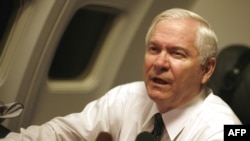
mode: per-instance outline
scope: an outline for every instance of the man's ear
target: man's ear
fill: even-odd
[[[216,59],[215,57],[211,57],[209,58],[208,58],[206,62],[203,66],[202,69],[203,67],[203,75],[202,82],[200,83],[205,84],[206,84],[211,76],[212,76],[213,73],[216,65]]]

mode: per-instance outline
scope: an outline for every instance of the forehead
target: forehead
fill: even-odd
[[[175,40],[179,41],[190,42],[194,43],[196,38],[197,25],[197,21],[190,19],[184,18],[186,19],[172,19],[162,20],[157,23],[156,24],[152,30],[150,37],[150,39],[158,38],[162,38],[167,41],[175,41]]]

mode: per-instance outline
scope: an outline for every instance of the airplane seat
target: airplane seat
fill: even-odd
[[[226,101],[231,108],[232,108],[243,124],[250,124],[250,107],[249,109],[250,103],[250,49],[248,46],[237,44],[231,45],[227,47],[220,51],[217,57],[217,65],[215,69],[214,73],[208,83],[208,87],[212,88],[215,94],[216,94]]]

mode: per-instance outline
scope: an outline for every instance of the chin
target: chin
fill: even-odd
[[[163,99],[164,94],[162,92],[156,91],[152,91],[148,93],[149,97],[153,100],[158,100]]]
[[[158,101],[169,101],[167,100],[172,98],[172,94],[168,92],[168,93],[164,91],[158,90],[149,90],[148,93],[149,97],[153,100]]]

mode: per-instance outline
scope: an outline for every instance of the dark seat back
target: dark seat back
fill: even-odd
[[[250,49],[248,46],[240,45],[232,45],[225,48],[221,51],[217,57],[217,65],[215,71],[207,85],[212,88],[214,92],[214,93],[218,95],[228,103],[242,122],[244,124],[250,124]]]

